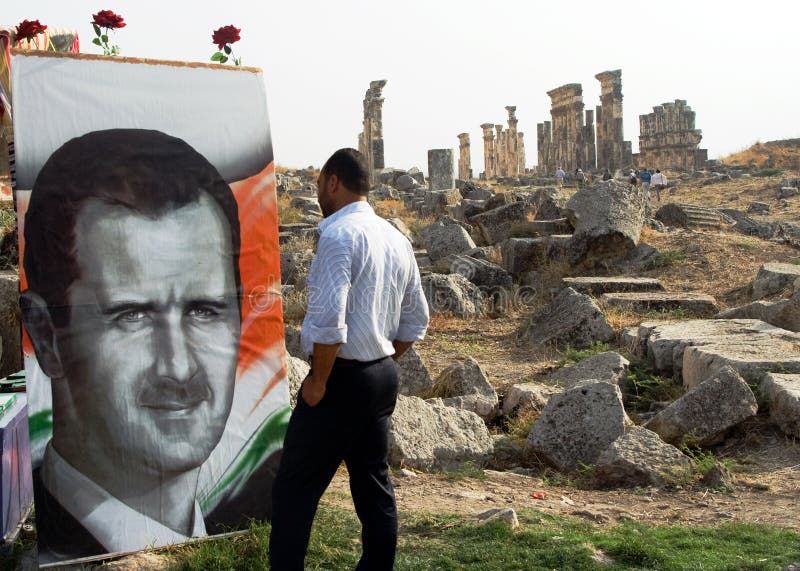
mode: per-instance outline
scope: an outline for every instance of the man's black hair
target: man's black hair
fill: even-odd
[[[343,185],[349,190],[362,196],[367,196],[369,192],[369,170],[364,156],[358,151],[352,148],[343,148],[335,152],[327,161],[323,167],[321,173],[325,176],[336,175]]]
[[[40,171],[34,184],[25,220],[24,268],[29,288],[44,299],[57,326],[67,325],[69,317],[68,291],[73,282],[81,277],[76,258],[76,221],[84,203],[92,199],[124,207],[139,215],[157,218],[173,210],[198,201],[204,191],[210,196],[226,218],[230,231],[232,257],[237,295],[241,298],[241,280],[239,268],[240,232],[237,203],[231,189],[211,163],[184,141],[155,130],[131,129],[113,129],[92,132],[68,141],[53,153]]]

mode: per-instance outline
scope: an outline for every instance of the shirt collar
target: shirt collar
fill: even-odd
[[[135,551],[151,546],[160,546],[186,542],[191,538],[181,534],[137,511],[120,501],[72,466],[58,454],[50,442],[46,450],[41,470],[42,483],[50,493],[109,553]],[[194,504],[193,528],[191,537],[202,537],[207,535],[201,510],[196,500]]]
[[[361,200],[348,204],[323,220],[317,225],[321,234],[325,229],[337,220],[350,214],[362,212],[365,213],[375,213],[367,201],[359,201]]]

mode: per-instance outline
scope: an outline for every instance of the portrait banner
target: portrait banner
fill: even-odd
[[[28,385],[32,466],[40,565],[47,566],[85,558],[174,544],[247,528],[250,520],[270,518],[272,481],[277,468],[290,412],[281,300],[275,175],[263,74],[259,69],[73,54],[12,51],[11,78],[16,169],[24,359]]]

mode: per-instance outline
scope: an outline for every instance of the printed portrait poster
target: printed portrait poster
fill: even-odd
[[[259,69],[41,52],[15,52],[12,56],[13,115],[16,151],[22,312],[40,565],[162,546],[246,528],[251,518],[269,518],[272,485],[289,416],[282,318],[274,166],[263,75]]]

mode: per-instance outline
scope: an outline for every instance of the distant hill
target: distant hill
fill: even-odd
[[[730,155],[722,159],[723,164],[759,168],[777,168],[791,170],[800,170],[800,139],[787,139],[785,140],[770,141],[765,143],[757,142],[748,148]]]

